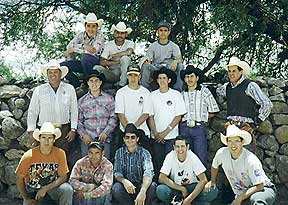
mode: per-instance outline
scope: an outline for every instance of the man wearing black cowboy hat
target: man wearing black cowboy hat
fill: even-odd
[[[210,91],[206,86],[200,85],[203,79],[204,75],[201,70],[196,68],[192,65],[188,65],[187,68],[180,73],[181,78],[184,82],[184,89],[183,96],[187,112],[182,119],[182,123],[180,125],[180,134],[186,137],[191,149],[200,159],[203,164],[207,167],[207,140],[206,135],[205,124],[208,120],[210,118],[214,116],[216,112],[219,112],[219,108],[216,101]]]
[[[185,105],[181,93],[176,90],[169,88],[169,86],[172,86],[171,82],[175,82],[176,74],[172,71],[163,67],[160,70],[156,71],[155,77],[159,86],[159,89],[152,92],[151,95],[152,105],[152,109],[151,116],[149,116],[149,123],[152,134],[153,139],[153,157],[155,172],[157,176],[164,160],[166,154],[173,149],[174,139],[179,135],[178,128],[178,123],[180,122],[181,118],[186,112]]]
[[[82,156],[86,156],[88,151],[87,146],[91,141],[96,140],[105,143],[104,154],[106,158],[110,159],[110,141],[111,143],[110,135],[116,126],[117,122],[117,118],[115,114],[115,105],[114,98],[101,90],[101,86],[105,80],[105,76],[97,71],[93,71],[87,76],[86,81],[88,85],[89,89],[88,93],[82,97],[78,101],[78,110],[79,114],[78,123],[78,132],[82,141],[81,148]]]

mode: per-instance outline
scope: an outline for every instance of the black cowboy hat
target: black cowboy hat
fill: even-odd
[[[100,73],[96,70],[91,71],[86,77],[85,79],[86,85],[87,83],[91,77],[95,77],[102,81],[102,84],[105,80],[105,75],[102,73]]]
[[[183,82],[184,82],[185,75],[188,75],[194,73],[197,77],[198,75],[199,80],[198,78],[198,84],[202,83],[204,80],[205,76],[202,70],[199,69],[194,67],[193,65],[188,65],[185,70],[180,71],[180,76]]]
[[[158,70],[154,71],[153,76],[154,80],[157,81],[158,76],[161,74],[166,74],[169,79],[171,79],[170,84],[169,82],[169,87],[173,87],[176,82],[177,78],[177,77],[176,73],[171,70],[168,68],[164,66],[163,66]]]

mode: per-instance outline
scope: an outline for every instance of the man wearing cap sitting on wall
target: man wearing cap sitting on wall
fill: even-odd
[[[154,77],[157,81],[159,88],[151,93],[152,107],[152,112],[148,120],[150,129],[151,129],[153,140],[153,161],[155,173],[157,178],[165,157],[173,148],[174,140],[179,134],[178,125],[182,117],[186,112],[184,101],[181,93],[175,90],[168,87],[172,87],[176,80],[176,74],[169,69],[162,67],[161,69],[156,71]]]
[[[61,137],[57,139],[54,145],[58,147],[63,149],[67,154],[69,148],[69,144],[74,140],[77,126],[78,113],[77,106],[77,99],[74,87],[71,85],[61,81],[65,77],[68,72],[68,68],[66,66],[62,66],[56,61],[50,61],[46,66],[41,69],[41,73],[48,78],[48,82],[37,87],[36,88],[33,93],[28,110],[27,125],[27,130],[29,134],[29,138],[31,143],[36,143],[32,135],[37,126],[39,127],[43,125],[44,122],[51,122],[56,127],[60,128],[62,133]],[[69,163],[69,157],[68,160]]]
[[[100,29],[103,23],[103,19],[98,19],[94,13],[88,13],[84,21],[85,31],[81,32],[74,37],[67,46],[67,50],[63,54],[71,59],[70,60],[61,63],[61,66],[66,66],[70,69],[66,77],[69,81],[75,88],[80,86],[80,82],[77,76],[72,72],[77,72],[86,74],[86,75],[92,71],[94,65],[99,65],[100,61],[99,59],[104,46],[105,39],[102,33],[99,29]],[[81,60],[72,59],[70,57],[78,53],[81,54]]]
[[[182,91],[183,82],[180,77],[180,71],[184,69],[184,67],[182,63],[183,61],[180,49],[178,45],[169,40],[169,36],[171,32],[171,26],[168,22],[164,21],[160,21],[157,26],[156,33],[158,40],[151,44],[148,49],[146,56],[142,60],[143,65],[141,69],[142,78],[140,83],[145,87],[154,90],[150,87],[153,79],[152,77],[155,70],[159,70],[163,66],[167,67],[166,68],[171,70],[177,74],[177,80],[173,88],[179,91]]]
[[[200,84],[203,82],[204,74],[200,69],[196,68],[192,65],[188,65],[185,70],[181,71],[180,75],[182,80],[184,81],[184,87],[183,96],[187,112],[182,119],[182,123],[180,125],[180,134],[186,137],[191,149],[199,158],[206,168],[207,166],[208,155],[207,150],[207,142],[205,124],[209,118],[214,117],[216,112],[219,112],[219,108],[216,101],[210,91],[207,87]]]
[[[208,192],[212,187],[216,187],[216,179],[218,171],[218,167],[221,165],[233,191],[235,195],[235,198],[231,204],[234,205],[244,205],[249,204],[258,205],[263,204],[268,205],[272,205],[276,197],[276,190],[274,184],[269,180],[264,171],[261,163],[257,156],[252,153],[243,147],[243,145],[247,145],[251,142],[252,138],[250,133],[244,130],[239,129],[236,125],[228,125],[226,135],[221,134],[221,142],[227,146],[219,149],[216,153],[212,163],[211,172],[211,181],[206,184],[205,188]]]
[[[100,205],[109,204],[109,194],[112,186],[113,180],[113,166],[111,162],[104,157],[104,144],[96,141],[92,141],[88,146],[88,155],[78,160],[74,166],[69,181],[72,186],[74,190],[74,205],[90,205],[95,204]]]
[[[114,163],[114,176],[117,182],[113,185],[112,190],[112,194],[113,204],[126,205],[152,205],[155,195],[156,183],[152,182],[152,180],[154,173],[152,161],[150,153],[144,148],[136,143],[139,142],[138,131],[134,124],[128,123],[125,128],[125,134],[123,138],[125,145],[120,148],[116,151]]]
[[[120,128],[123,133],[125,128],[128,123],[133,123],[139,129],[143,130],[142,134],[139,138],[139,143],[146,149],[151,150],[150,137],[150,132],[146,122],[148,118],[151,111],[151,105],[150,94],[149,90],[140,85],[139,82],[141,77],[140,73],[140,69],[138,65],[129,65],[127,72],[128,85],[118,90],[115,97],[115,113],[117,114],[120,121]],[[124,143],[121,139],[121,145]]]
[[[114,98],[110,95],[104,92],[103,92],[101,88],[105,80],[104,74],[97,71],[93,71],[87,76],[85,81],[89,88],[89,92],[78,100],[78,110],[79,114],[78,123],[78,132],[82,141],[81,146],[82,156],[86,156],[88,152],[87,145],[92,141],[96,140],[100,142],[104,143],[104,152],[106,158],[110,159],[110,152],[111,134],[117,124],[117,118],[115,114],[115,107]]]
[[[52,123],[48,122],[44,122],[40,129],[35,129],[33,133],[34,139],[39,142],[39,146],[31,149],[24,153],[16,169],[16,184],[21,196],[23,197],[25,205],[40,204],[51,204],[51,200],[59,204],[72,205],[73,190],[70,184],[66,183],[67,177],[67,173],[69,172],[66,160],[66,156],[64,151],[54,146],[55,141],[60,138],[61,134],[60,129],[54,127]]]
[[[127,69],[131,62],[130,56],[133,54],[135,46],[134,42],[126,39],[128,35],[132,32],[132,28],[127,28],[124,22],[119,22],[118,24],[112,25],[111,32],[114,36],[115,40],[107,42],[105,46],[102,54],[100,60],[100,66],[96,66],[93,68],[99,71],[99,72],[104,74],[106,78],[108,83],[116,83],[117,88],[125,86],[127,82],[127,77],[126,75]]]

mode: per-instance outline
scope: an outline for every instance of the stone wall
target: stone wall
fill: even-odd
[[[33,88],[40,84],[39,82],[15,82],[10,84],[0,77],[0,191],[7,191],[8,197],[15,198],[19,196],[15,183],[15,169],[22,155],[29,147],[27,131],[25,133],[27,116],[27,111],[33,90]],[[260,159],[267,174],[277,185],[279,195],[278,198],[288,201],[288,197],[286,193],[288,192],[288,106],[288,81],[269,78],[270,79],[259,78],[255,80],[269,97],[273,103],[273,108],[269,119],[262,123],[259,128],[257,138],[257,154]],[[207,131],[208,135],[209,161],[211,162],[216,151],[222,146],[219,133],[223,131],[223,126],[225,122],[226,114],[226,102],[224,98],[217,98],[221,110],[211,122]]]

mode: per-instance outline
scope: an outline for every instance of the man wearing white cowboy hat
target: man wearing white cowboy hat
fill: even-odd
[[[223,95],[227,97],[227,119],[233,121],[239,122],[252,123],[256,124],[261,122],[265,120],[269,115],[271,111],[272,104],[268,97],[264,94],[260,88],[256,83],[245,78],[250,73],[251,69],[248,63],[245,62],[236,57],[231,57],[229,64],[225,67],[228,72],[228,77],[230,82],[225,84],[221,89],[218,89],[218,94]],[[257,104],[261,108],[257,109]]]
[[[210,190],[211,187],[216,187],[216,179],[218,171],[218,167],[221,165],[228,180],[235,195],[235,198],[231,204],[234,205],[242,205],[251,204],[256,205],[261,204],[272,205],[274,201],[276,196],[276,192],[275,185],[269,180],[264,171],[261,163],[257,156],[252,153],[243,147],[243,145],[247,145],[251,142],[252,138],[250,133],[244,130],[239,129],[236,125],[228,125],[226,135],[221,134],[221,140],[224,145],[227,145],[227,147],[223,147],[219,149],[216,153],[212,163],[211,172],[211,181],[207,183],[205,187],[206,191]]]
[[[99,65],[99,59],[102,51],[104,47],[105,40],[103,35],[100,29],[103,23],[103,19],[98,19],[94,13],[88,13],[84,21],[85,31],[81,32],[74,37],[67,46],[67,50],[63,54],[68,57],[69,60],[61,63],[62,67],[64,65],[68,67],[69,71],[66,77],[69,81],[75,88],[80,86],[80,82],[77,76],[73,72],[83,73],[87,75],[92,69],[94,65]],[[70,59],[76,53],[82,54],[81,60]]]
[[[126,39],[128,35],[132,32],[132,29],[127,27],[124,22],[119,22],[118,24],[112,25],[111,30],[111,34],[113,34],[115,39],[108,42],[105,46],[102,54],[100,60],[100,66],[94,66],[94,69],[105,75],[107,82],[112,83],[116,83],[117,88],[125,86],[127,82],[127,74],[126,76],[127,69],[131,62],[130,56],[133,54],[135,46],[134,42]]]
[[[57,61],[53,60],[41,69],[41,73],[48,78],[48,82],[37,87],[36,88],[33,93],[28,110],[27,125],[27,130],[29,134],[30,143],[34,142],[32,135],[37,126],[39,127],[43,125],[44,122],[52,122],[53,124],[61,129],[62,134],[60,138],[56,140],[55,145],[56,146],[63,149],[67,152],[69,147],[69,143],[74,140],[77,126],[78,113],[77,106],[77,99],[76,95],[75,90],[72,85],[66,83],[61,81],[65,76],[68,72],[68,68],[65,66],[61,66]]]
[[[60,129],[54,127],[51,122],[44,122],[40,130],[36,129],[33,133],[33,138],[39,142],[39,146],[31,149],[24,153],[16,169],[16,184],[19,191],[24,200],[24,205],[51,203],[51,200],[60,204],[72,205],[73,190],[70,184],[66,183],[68,170],[65,152],[61,149],[54,146],[55,141],[60,138],[61,134]]]

